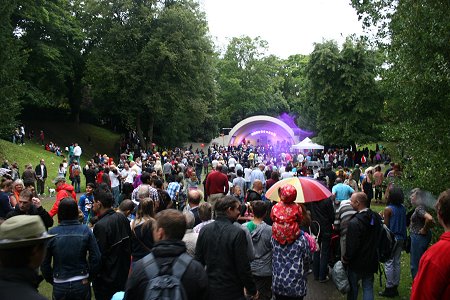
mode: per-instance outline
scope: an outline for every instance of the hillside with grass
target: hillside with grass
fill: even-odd
[[[20,145],[14,144],[10,141],[0,140],[0,161],[7,160],[11,163],[16,161],[19,166],[19,171],[23,172],[25,164],[31,163],[35,167],[39,162],[42,157],[45,161],[48,169],[49,179],[56,176],[59,165],[62,161],[64,157],[59,157],[55,154],[46,150],[39,144],[37,140],[40,130],[44,130],[46,143],[51,141],[61,147],[63,156],[67,156],[67,152],[64,151],[64,148],[74,142],[78,142],[83,151],[81,158],[82,165],[97,152],[104,153],[114,157],[118,155],[119,139],[119,135],[103,128],[88,124],[79,124],[64,122],[24,122],[27,135],[30,130],[34,130],[34,137],[31,141],[26,138],[25,145]]]

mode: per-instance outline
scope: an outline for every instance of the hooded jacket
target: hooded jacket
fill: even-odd
[[[254,260],[252,260],[250,264],[252,273],[253,275],[263,277],[272,276],[272,242],[271,244],[272,227],[268,225],[263,221],[261,224],[257,225],[255,229],[251,230],[248,228],[252,226],[247,226],[250,222],[244,224],[241,226],[250,232],[254,249]]]
[[[56,196],[56,200],[52,208],[49,212],[49,214],[52,218],[58,213],[58,209],[60,201],[65,198],[68,197],[72,197],[76,202],[76,194],[72,185],[65,183],[64,184],[56,188],[56,192],[57,192]]]
[[[378,255],[377,257],[378,236],[382,225],[380,216],[369,209],[368,209],[355,213],[350,220],[348,226],[346,242],[346,252],[344,258],[348,263],[350,269],[358,273],[369,274],[377,273],[378,268]]]

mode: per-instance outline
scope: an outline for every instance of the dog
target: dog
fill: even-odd
[[[48,187],[49,197],[52,197],[56,195],[56,192],[55,188],[52,188]]]

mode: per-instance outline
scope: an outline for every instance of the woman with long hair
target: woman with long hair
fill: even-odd
[[[427,196],[427,192],[417,188],[413,189],[410,197],[411,203],[415,208],[415,209],[411,217],[410,228],[411,245],[410,256],[410,262],[412,279],[414,280],[418,270],[420,258],[427,249],[431,241],[432,234],[431,233],[431,228],[434,224],[433,217],[426,210],[425,204]]]
[[[371,169],[367,171],[364,178],[362,182],[362,188],[365,194],[367,195],[369,207],[370,209],[370,204],[374,194],[373,191],[373,172]]]
[[[403,204],[404,198],[403,191],[397,187],[393,187],[389,193],[389,197],[387,200],[387,205],[384,211],[384,223],[395,236],[397,242],[393,251],[393,257],[384,264],[386,277],[386,289],[378,294],[381,296],[388,297],[394,297],[398,296],[398,288],[400,280],[400,275],[401,271],[400,266],[401,252],[403,248],[403,245],[407,237],[406,222],[406,210]]]
[[[140,201],[137,211],[136,218],[132,220],[130,226],[131,226],[132,236],[131,242],[132,246],[132,266],[139,260],[151,252],[154,243],[152,230],[154,222],[154,202],[149,198],[145,198]]]

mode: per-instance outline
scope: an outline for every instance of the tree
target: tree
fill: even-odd
[[[79,106],[81,91],[80,83],[84,66],[80,62],[84,37],[83,31],[74,10],[81,1],[58,0],[38,2],[27,0],[16,4],[12,17],[14,30],[22,43],[24,49],[28,54],[28,59],[21,77],[27,85],[24,99],[27,105],[48,106],[69,106],[76,117],[79,112]]]
[[[205,131],[193,130],[199,126],[204,126],[210,122],[209,110],[215,105],[214,54],[211,42],[207,35],[207,28],[204,15],[198,10],[198,5],[188,1],[170,1],[163,5],[158,5],[157,1],[119,1],[121,2],[98,3],[96,16],[98,20],[90,30],[93,34],[91,40],[95,45],[88,61],[89,72],[87,80],[91,85],[93,97],[104,114],[112,114],[135,125],[143,143],[147,140],[166,145],[178,145],[192,136],[198,139],[198,134]]]
[[[300,119],[302,126],[316,131],[321,142],[328,144],[343,145],[353,145],[357,142],[366,142],[376,140],[377,134],[376,122],[382,107],[382,99],[376,79],[377,61],[375,52],[369,49],[363,40],[352,40],[348,38],[340,50],[335,42],[327,41],[316,45],[311,55],[306,71],[308,82],[308,87],[303,107],[305,117]]]
[[[441,177],[440,174],[447,174],[449,165],[448,150],[450,146],[450,121],[448,117],[450,113],[450,48],[448,44],[450,37],[450,3],[445,0],[432,1],[428,0],[418,2],[409,0],[401,1],[369,1],[351,1],[367,27],[380,27],[375,41],[386,53],[386,71],[381,75],[388,94],[385,111],[387,123],[385,127],[384,139],[395,142],[405,159],[404,164],[406,177],[405,186],[426,188],[436,194],[450,186],[448,176]]]
[[[0,34],[0,64],[0,100],[2,104],[2,108],[0,112],[0,136],[5,137],[9,136],[18,124],[17,116],[19,115],[21,106],[20,101],[21,92],[24,88],[24,84],[20,79],[21,72],[26,62],[27,57],[26,53],[22,49],[22,44],[14,34],[14,29],[12,21],[12,15],[17,4],[16,1],[5,1],[0,4]]]
[[[266,56],[267,42],[258,37],[254,39],[247,36],[237,38],[233,38],[229,44],[223,58],[219,62],[218,68],[219,72],[218,82],[220,87],[220,91],[218,96],[219,118],[222,126],[229,127],[249,116],[257,114],[263,114],[276,115],[289,109],[288,103],[282,95],[280,88],[284,79],[281,75],[281,62],[276,56]]]

